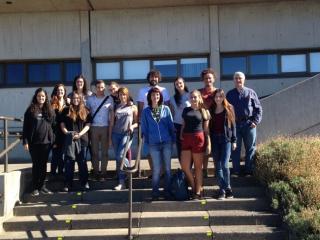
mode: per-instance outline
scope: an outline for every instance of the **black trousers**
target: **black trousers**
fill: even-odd
[[[30,153],[33,165],[32,166],[32,186],[33,190],[37,190],[36,189],[40,190],[44,184],[45,179],[46,177],[47,165],[50,149],[50,144],[33,144],[29,146]]]

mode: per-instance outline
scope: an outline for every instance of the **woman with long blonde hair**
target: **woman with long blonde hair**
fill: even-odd
[[[232,105],[228,102],[222,89],[217,89],[214,94],[214,101],[212,106],[210,110],[212,118],[210,124],[210,131],[211,141],[213,144],[212,154],[215,161],[215,165],[217,178],[220,189],[219,191],[218,198],[220,200],[227,198],[233,198],[233,193],[231,189],[230,180],[229,161],[231,153],[231,149],[234,150],[236,149],[236,133],[235,114]]]
[[[72,186],[74,171],[75,162],[77,162],[79,171],[80,178],[80,182],[83,190],[89,190],[88,177],[88,170],[86,161],[85,156],[88,145],[88,135],[87,133],[90,127],[91,117],[88,110],[84,104],[83,98],[79,93],[73,92],[71,96],[71,101],[70,106],[64,109],[62,115],[60,126],[62,131],[65,134],[64,145],[65,177],[65,186],[64,191],[72,191]]]
[[[181,150],[181,165],[182,169],[185,173],[190,186],[191,186],[193,193],[192,198],[201,199],[202,197],[202,188],[203,178],[202,167],[206,145],[206,138],[208,135],[208,127],[210,118],[210,114],[205,108],[201,94],[198,90],[193,90],[190,94],[190,100],[191,106],[183,109],[182,116],[183,120],[180,134],[180,138],[182,142]],[[193,162],[194,166],[194,173],[193,175],[191,168]]]

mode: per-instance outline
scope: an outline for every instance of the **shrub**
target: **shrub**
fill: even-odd
[[[299,137],[295,138],[287,137],[278,137],[258,146],[255,174],[259,180],[269,188],[273,208],[278,210],[283,216],[285,221],[289,227],[293,239],[310,240],[320,240],[320,215],[319,211],[320,207],[320,137]]]

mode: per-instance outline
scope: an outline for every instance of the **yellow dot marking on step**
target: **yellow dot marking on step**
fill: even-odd
[[[208,202],[206,200],[201,200],[201,205],[204,205]]]
[[[68,224],[69,224],[73,221],[71,219],[67,219],[65,222]]]
[[[212,231],[207,231],[206,233],[207,237],[212,237],[213,233]]]
[[[208,217],[210,216],[207,215],[203,216],[203,218],[204,220],[208,220],[210,218]]]
[[[81,196],[83,194],[81,192],[77,192],[77,196]]]
[[[78,206],[74,204],[73,206],[72,204],[72,209],[76,209],[77,207]]]
[[[63,240],[63,237],[59,236],[58,238],[57,236],[57,240]]]

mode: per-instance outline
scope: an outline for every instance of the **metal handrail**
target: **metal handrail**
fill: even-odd
[[[8,132],[8,121],[24,122],[23,121],[23,119],[19,118],[3,116],[0,116],[0,120],[4,121],[3,122],[3,128],[4,128],[3,132],[0,132],[0,136],[4,138],[4,148],[2,152],[0,154],[0,159],[4,157],[4,172],[8,173],[8,153],[16,146],[17,146],[21,139],[21,134],[16,132],[16,134],[11,134],[13,133]],[[19,137],[14,142],[9,145],[8,144],[8,138],[10,137],[12,136]]]
[[[129,199],[128,228],[128,239],[131,240],[133,239],[132,230],[132,210],[133,212],[132,203],[132,174],[138,171],[139,166],[140,168],[141,152],[143,141],[142,139],[139,139],[138,147],[137,156],[134,166],[126,166],[125,163],[125,158],[127,151],[128,151],[131,139],[130,137],[130,133],[128,133],[127,137],[128,135],[127,141],[125,146],[125,150],[121,160],[120,170],[126,172],[129,176],[129,188],[128,195]]]

